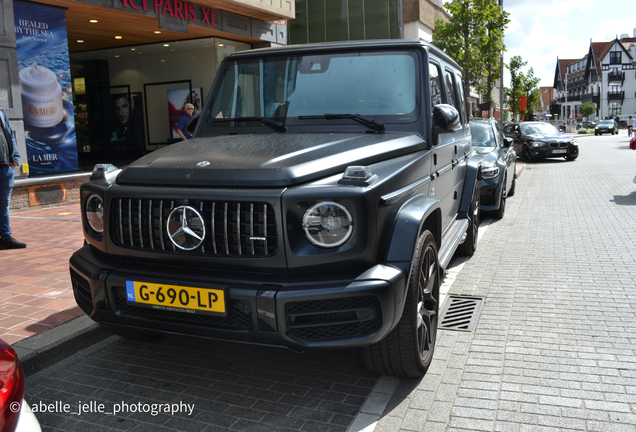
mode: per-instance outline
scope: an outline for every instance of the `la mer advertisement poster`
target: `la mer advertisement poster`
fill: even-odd
[[[30,174],[34,175],[77,170],[78,163],[70,68],[65,13],[64,9],[33,3],[14,1],[14,11],[19,75],[22,98],[27,151]]]

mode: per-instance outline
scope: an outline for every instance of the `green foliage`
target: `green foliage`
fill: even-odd
[[[589,101],[582,104],[579,109],[582,116],[587,117],[592,114],[596,111],[596,105],[592,102],[589,102]]]
[[[541,79],[534,76],[533,68],[530,68],[526,75],[521,69],[528,64],[519,56],[513,56],[507,66],[509,70],[511,78],[510,82],[511,86],[505,88],[506,93],[510,99],[509,104],[510,110],[515,117],[518,115],[524,116],[527,114],[532,114],[540,105],[540,94],[537,86]],[[527,95],[527,105],[525,111],[521,111],[519,104],[520,99],[522,95]]]
[[[501,52],[506,50],[503,40],[504,31],[510,21],[507,12],[502,10],[495,0],[457,0],[443,4],[452,17],[450,21],[436,20],[436,27],[433,36],[433,44],[442,49],[454,59],[464,70],[464,91],[468,95],[472,84],[488,102],[492,98],[491,93],[494,86],[501,74],[500,65]]]

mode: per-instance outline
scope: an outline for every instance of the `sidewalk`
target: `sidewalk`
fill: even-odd
[[[12,344],[65,323],[84,314],[74,300],[68,264],[71,254],[83,245],[83,236],[81,226],[80,205],[74,204],[64,206],[16,213],[12,213],[11,218],[12,235],[21,242],[27,243],[28,248],[19,250],[0,250],[0,339]]]

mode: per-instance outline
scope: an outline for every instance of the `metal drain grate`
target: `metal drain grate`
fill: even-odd
[[[481,311],[483,300],[482,298],[468,297],[451,296],[447,301],[440,315],[438,329],[471,332],[475,327]]]

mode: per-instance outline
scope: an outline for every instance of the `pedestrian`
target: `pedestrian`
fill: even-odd
[[[185,114],[181,116],[177,124],[174,129],[177,133],[183,140],[187,140],[192,138],[191,134],[187,131],[186,127],[189,120],[191,119],[195,109],[194,105],[190,103],[186,103],[184,108]]]
[[[1,105],[0,108],[0,121],[2,132],[0,135],[0,249],[14,249],[25,248],[27,245],[16,240],[11,236],[11,231],[9,221],[10,213],[9,211],[12,189],[14,185],[14,169],[19,166],[20,155],[16,144],[15,137],[7,116]]]
[[[630,115],[626,122],[627,124],[627,128],[628,136],[631,137],[633,128],[634,120],[632,116],[633,115]]]

